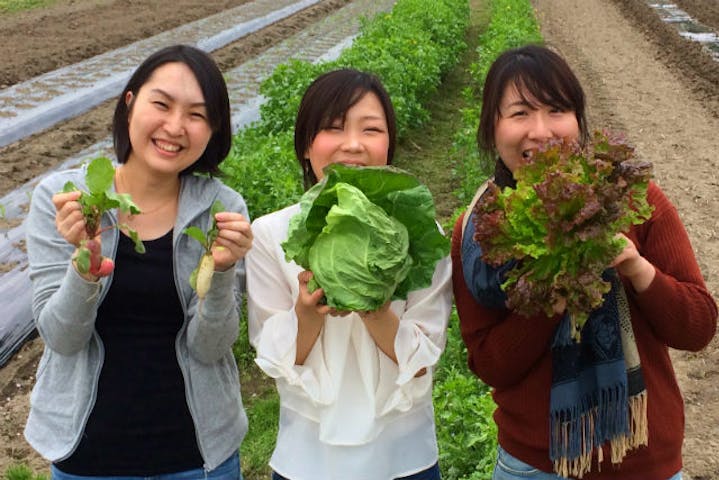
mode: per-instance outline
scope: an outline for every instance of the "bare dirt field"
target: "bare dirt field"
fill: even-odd
[[[0,88],[28,79],[40,74],[128,44],[135,41],[248,2],[250,0],[179,0],[170,8],[158,9],[157,3],[138,0],[57,0],[51,8],[0,16]],[[115,100],[109,100],[86,114],[52,127],[25,140],[0,148],[0,196],[28,181],[57,164],[108,136]],[[214,52],[213,56],[223,70],[234,68],[335,10],[347,4],[351,0],[323,0],[315,5]],[[106,36],[106,32],[122,32]]]
[[[656,180],[676,205],[690,235],[706,281],[715,298],[719,296],[719,98],[719,65],[697,45],[682,39],[655,16],[644,0],[533,0],[545,39],[564,54],[576,70],[589,96],[591,125],[626,131],[640,156],[655,163]],[[178,25],[243,3],[248,0],[174,0],[172,8],[158,9],[156,3],[137,0],[58,0],[52,8],[12,15],[0,15],[0,88]],[[696,480],[719,480],[719,341],[717,337],[709,347],[700,353],[673,352],[676,371],[684,393],[686,404],[685,478]],[[78,118],[0,150],[0,196],[109,134],[110,105],[104,105]],[[46,471],[48,465],[25,444],[22,434],[35,367],[41,351],[40,341],[34,340],[26,344],[0,371],[0,473],[17,460],[25,462],[38,471]],[[223,68],[232,68],[350,0],[326,0],[312,8],[214,53]],[[719,0],[679,0],[679,6],[705,24],[719,31]]]
[[[643,0],[582,0],[534,0],[545,40],[558,48],[574,67],[588,94],[590,121],[594,127],[605,127],[625,131],[636,147],[639,156],[654,163],[656,180],[676,206],[688,231],[705,278],[715,298],[719,296],[719,163],[716,154],[719,150],[719,65],[696,44],[680,38],[673,29],[660,21]],[[695,480],[719,479],[719,336],[700,353],[672,351],[676,373],[685,397],[687,423],[684,450],[685,476]],[[677,3],[695,18],[719,31],[719,0],[682,0]]]

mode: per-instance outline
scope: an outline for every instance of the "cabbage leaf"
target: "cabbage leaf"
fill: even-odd
[[[368,311],[376,310],[390,299],[405,299],[408,292],[430,286],[436,263],[449,252],[449,243],[436,224],[434,203],[429,189],[409,173],[395,167],[361,167],[333,164],[324,169],[324,178],[305,193],[300,200],[300,212],[291,219],[287,239],[281,244],[287,259],[313,272],[314,276],[309,285],[310,292],[321,286],[324,290],[326,303],[337,310]]]

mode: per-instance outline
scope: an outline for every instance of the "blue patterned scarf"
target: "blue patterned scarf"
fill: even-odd
[[[605,294],[602,306],[592,312],[582,330],[580,343],[574,340],[570,332],[570,317],[565,315],[555,331],[552,346],[553,376],[550,397],[550,413],[549,452],[556,474],[566,477],[573,476],[580,478],[592,469],[593,457],[597,456],[597,467],[603,460],[603,445],[608,442],[610,446],[612,463],[619,464],[629,450],[647,444],[646,392],[631,324],[630,314],[625,292],[620,279],[612,268],[604,272],[604,279],[613,285],[609,293]],[[496,268],[481,260],[481,247],[473,240],[474,228],[472,205],[466,215],[461,248],[462,264],[466,284],[476,301],[483,306],[494,308],[505,308],[506,294],[500,289],[505,273],[515,265],[514,260]]]

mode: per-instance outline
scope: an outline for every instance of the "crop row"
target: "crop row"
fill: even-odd
[[[468,0],[437,0],[429,9],[427,0],[399,0],[391,11],[362,21],[359,34],[351,46],[342,52],[338,59],[330,62],[312,63],[294,60],[277,66],[273,74],[260,85],[260,93],[267,99],[260,109],[260,120],[236,134],[230,156],[222,163],[226,183],[241,193],[247,202],[252,218],[285,206],[298,199],[302,192],[301,172],[294,155],[292,136],[295,117],[302,94],[311,81],[321,73],[338,68],[350,67],[375,73],[380,77],[392,98],[396,112],[399,138],[410,128],[420,126],[429,119],[429,113],[424,105],[436,91],[443,77],[454,65],[465,47],[464,34],[469,18]]]

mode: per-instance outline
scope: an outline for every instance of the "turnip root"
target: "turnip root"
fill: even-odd
[[[201,300],[205,298],[210,288],[212,279],[214,273],[215,265],[214,259],[212,253],[207,253],[202,256],[198,266],[195,281],[195,289],[198,296]]]
[[[189,280],[191,286],[195,291],[201,301],[205,298],[211,286],[212,277],[214,273],[215,264],[211,249],[219,232],[215,220],[215,214],[224,211],[224,205],[217,199],[210,208],[210,220],[207,232],[195,226],[188,227],[182,232],[196,240],[202,245],[204,252],[200,259],[197,267],[192,273]]]

